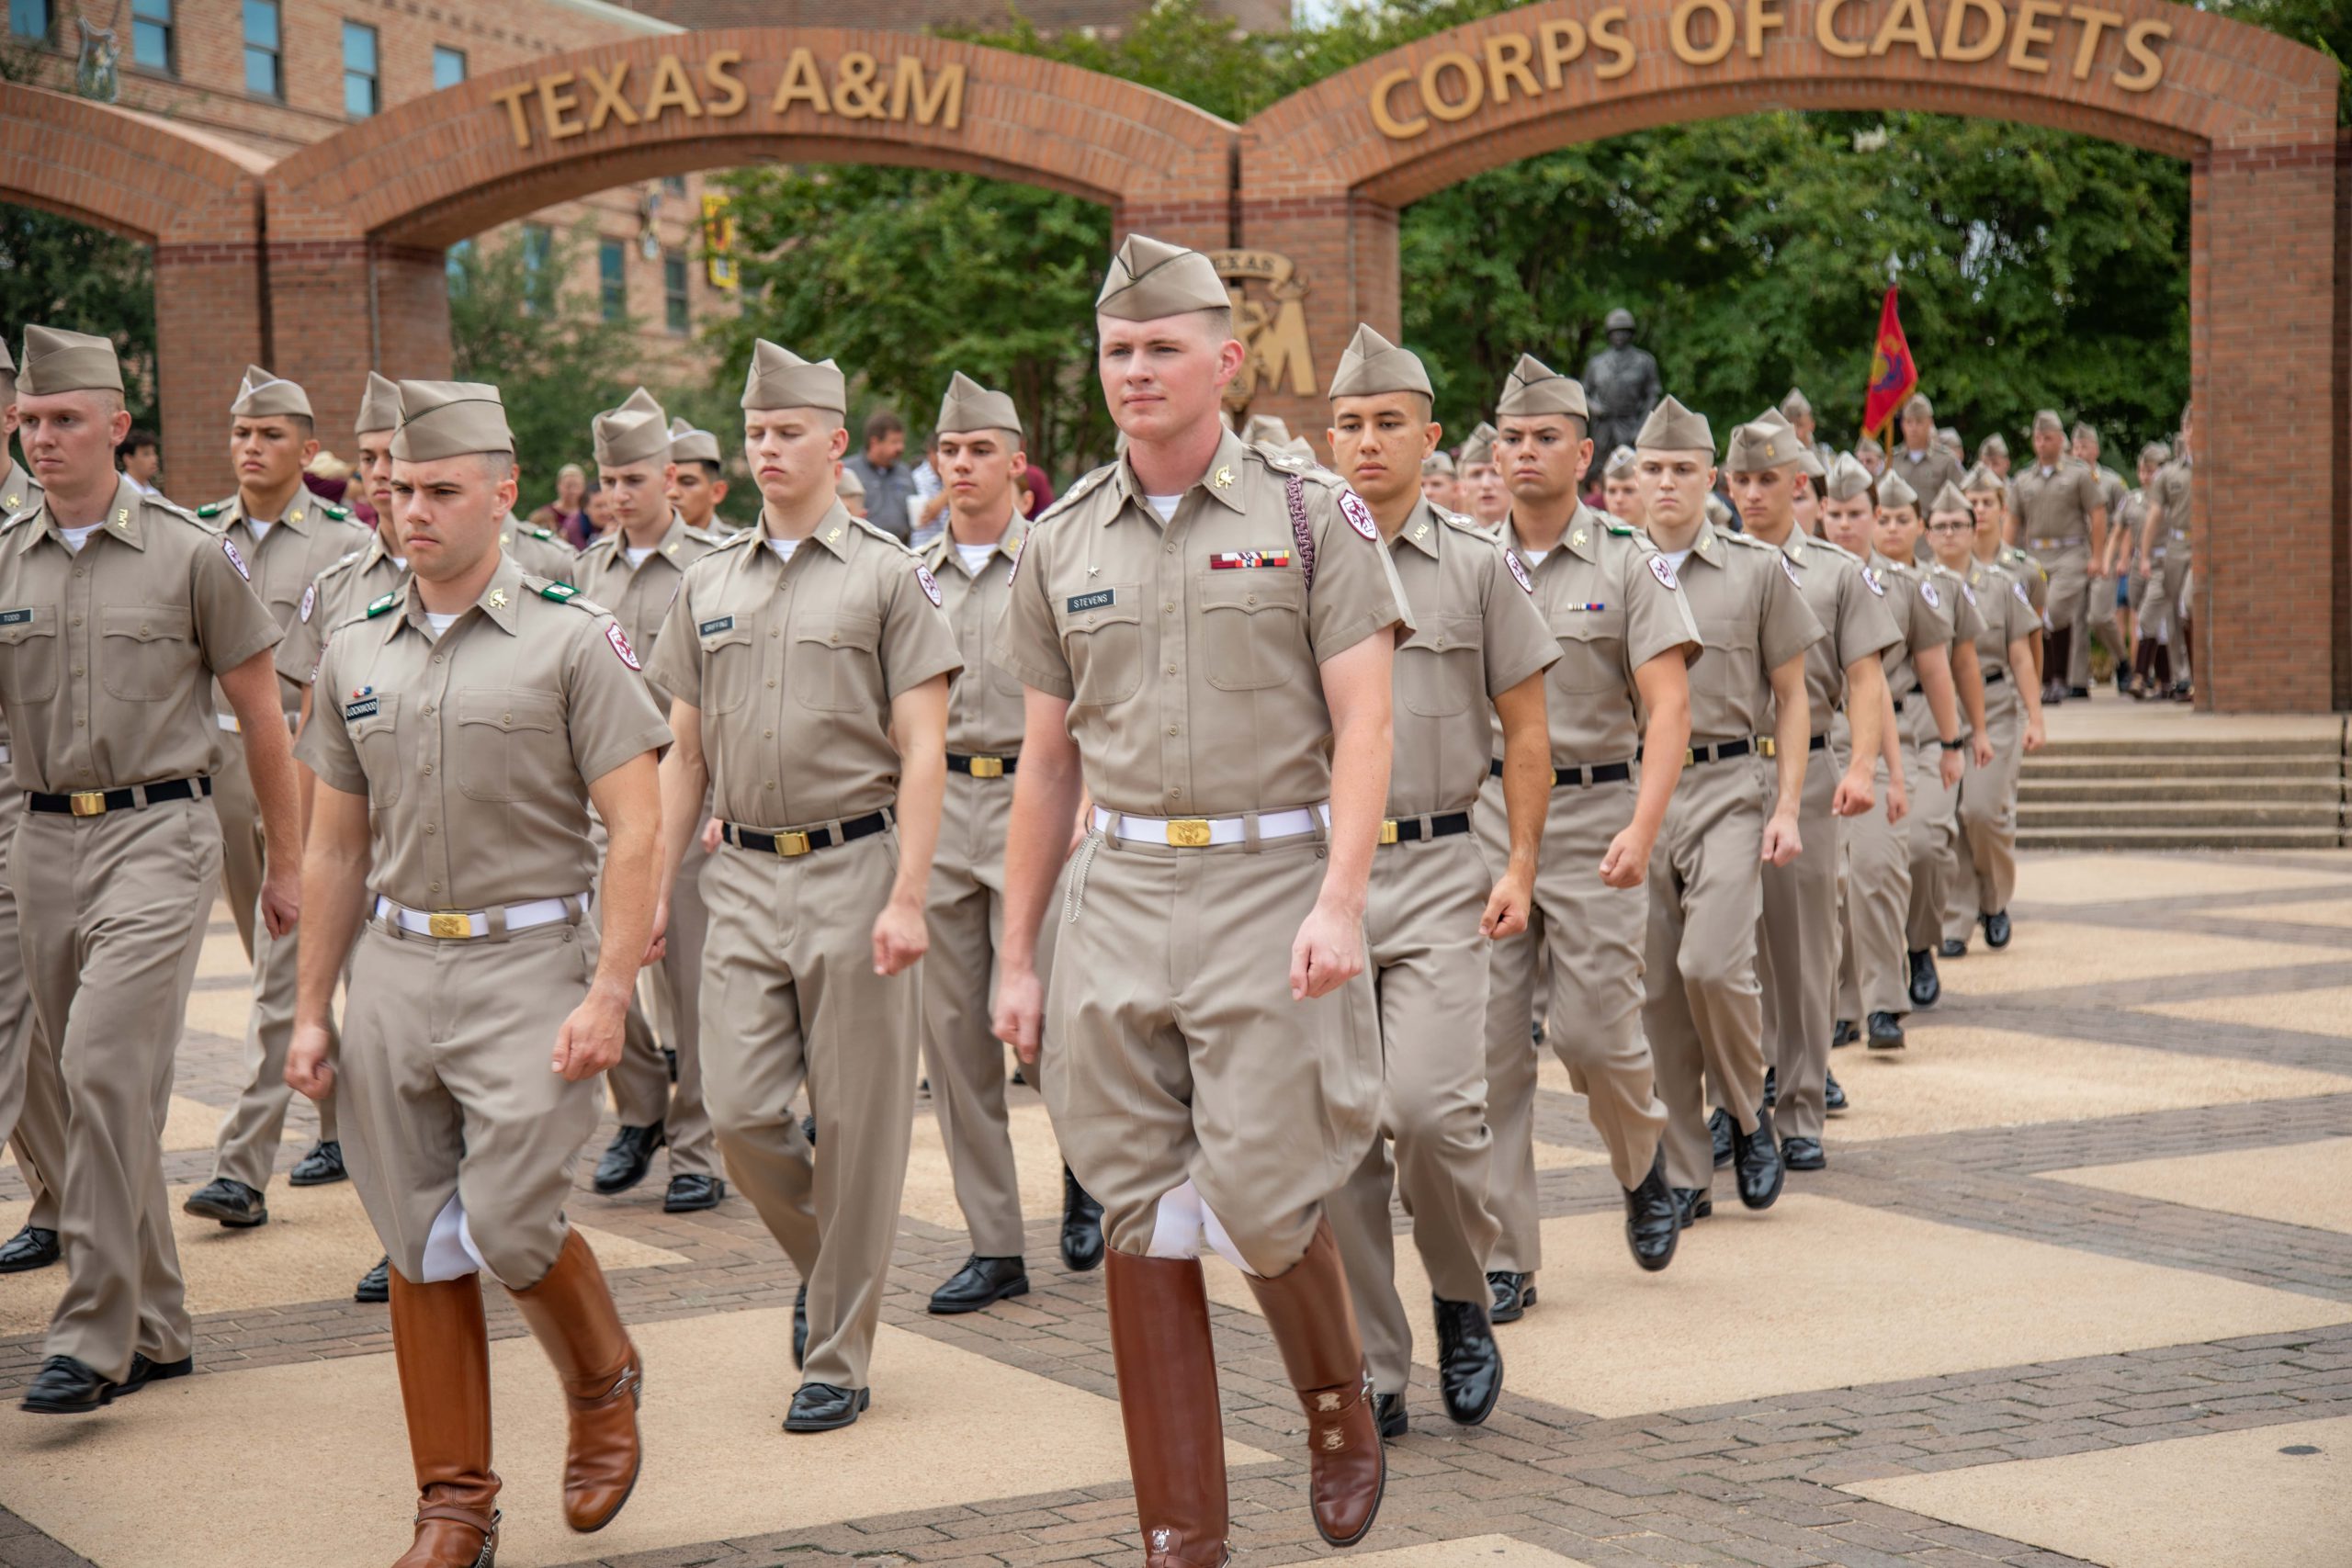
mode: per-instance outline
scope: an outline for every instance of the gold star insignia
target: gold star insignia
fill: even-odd
[[[503,588],[492,590],[488,596],[487,603],[491,608],[499,609],[505,607],[507,601],[507,595]]]
[[[1211,481],[1213,488],[1222,490],[1230,487],[1234,481],[1233,472],[1229,466],[1223,466],[1216,470]]]
[[[1587,536],[1584,531],[1580,529],[1572,534],[1571,546],[1580,547],[1587,543]]]
[[[1090,578],[1098,577],[1101,570],[1099,565],[1091,564],[1087,569],[1087,574]]]

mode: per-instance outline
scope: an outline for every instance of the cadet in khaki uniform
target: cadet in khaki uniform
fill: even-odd
[[[1980,624],[1973,641],[1983,689],[1991,761],[1973,764],[1958,784],[1957,829],[1945,871],[1944,957],[1959,956],[1973,927],[1983,923],[1990,947],[2006,947],[2010,932],[2007,905],[2015,886],[2015,800],[2023,755],[2041,750],[2045,736],[2039,694],[2018,672],[2030,672],[2031,635],[2038,624],[2024,583],[2001,567],[1978,560],[1973,544],[1978,524],[1966,495],[1950,486],[1930,505],[1928,535],[1939,567],[1961,581]]]
[[[710,916],[702,998],[706,1097],[729,1174],[791,1258],[803,1280],[808,1337],[803,1377],[785,1428],[806,1433],[849,1426],[869,1403],[868,1370],[908,1159],[918,1044],[926,885],[941,822],[949,677],[963,667],[931,572],[896,538],[851,518],[834,498],[834,467],[846,445],[844,378],[831,361],[812,365],[766,341],[757,343],[743,398],[748,459],[763,493],[762,524],[689,567],[662,629],[650,674],[670,698],[677,745],[664,763],[664,877],[674,880],[713,799],[724,842],[701,873]],[[820,1150],[813,1156],[793,1100],[808,1085]]]
[[[1960,487],[1969,501],[1977,524],[1973,546],[1975,558],[1985,564],[1996,566],[2025,585],[2035,619],[2030,637],[2033,662],[2016,675],[2040,687],[2050,578],[2047,570],[2030,553],[2006,541],[2009,503],[2009,483],[1982,462],[1968,472]]]
[[[2127,690],[2126,668],[2130,649],[2120,621],[2117,580],[2128,572],[2130,563],[2122,510],[2129,491],[2120,475],[2100,464],[2101,444],[2097,431],[2086,423],[2077,423],[2071,433],[2068,453],[2071,459],[2093,470],[2109,525],[2105,545],[2091,559],[2085,635],[2075,639],[2068,675],[2069,686],[2087,688],[2090,670],[2089,639],[2093,633],[2109,649],[2119,694]]]
[[[1923,395],[1916,394],[1905,402],[1900,420],[1902,444],[1884,462],[1883,471],[1899,476],[1917,495],[1934,494],[1944,482],[1959,480],[1962,471],[1961,461],[1937,439],[1930,400]]]
[[[113,450],[130,428],[115,351],[107,338],[28,326],[17,397],[24,447],[45,491],[39,507],[15,515],[0,538],[0,695],[26,810],[8,863],[18,908],[44,911],[20,924],[21,948],[46,1059],[70,1113],[59,1190],[68,1279],[23,1407],[49,1413],[95,1410],[119,1393],[190,1371],[190,1331],[166,1201],[160,1142],[185,1009],[220,867],[219,825],[205,802],[218,735],[210,682],[218,676],[240,723],[271,856],[258,902],[272,936],[288,933],[299,910],[296,786],[268,653],[280,636],[234,545],[175,504],[144,497],[113,468]]]
[[[1784,866],[1803,849],[1798,827],[1811,731],[1804,655],[1825,635],[1782,553],[1756,538],[1717,531],[1702,509],[1714,481],[1714,441],[1706,422],[1668,395],[1652,412],[1637,436],[1638,475],[1658,569],[1678,580],[1708,652],[1690,675],[1690,756],[1652,856],[1644,1022],[1657,1063],[1660,1096],[1667,1106],[1666,1168],[1688,1220],[1711,1212],[1712,1156],[1706,1127],[1705,1088],[1711,1086],[1732,1118],[1732,1159],[1741,1202],[1758,1210],[1777,1201],[1784,1177],[1770,1111],[1763,1108],[1764,1052],[1757,950],[1763,863]],[[1767,814],[1768,777],[1758,755],[1768,695],[1773,711],[1777,793]]]
[[[1860,558],[1795,527],[1794,495],[1822,467],[1776,410],[1734,431],[1724,461],[1731,491],[1749,536],[1778,548],[1826,635],[1806,652],[1804,672],[1811,730],[1798,820],[1804,849],[1792,862],[1763,866],[1758,956],[1766,1054],[1776,1069],[1774,1108],[1784,1165],[1794,1170],[1822,1169],[1828,1062],[1839,950],[1836,888],[1841,854],[1841,820],[1871,810],[1887,698],[1882,655],[1900,636],[1880,592],[1863,579]],[[1849,721],[1849,750],[1841,762],[1829,745],[1833,721],[1842,711]]]
[[[2142,447],[2137,465],[2141,484],[2127,500],[2125,512],[2116,527],[2124,534],[2132,621],[2135,637],[2132,680],[2126,693],[2135,700],[2144,700],[2158,690],[2157,656],[2162,642],[2168,640],[2169,620],[2162,615],[2161,594],[2151,592],[2165,558],[2165,540],[2156,540],[2143,566],[2140,541],[2146,529],[2146,511],[2154,499],[2154,480],[2173,456],[2169,445],[2154,441]],[[2169,684],[2169,649],[2165,650],[2165,686]]]
[[[1510,491],[1495,458],[1494,443],[1497,433],[1492,424],[1481,421],[1457,451],[1459,495],[1464,503],[1462,510],[1488,532],[1499,526],[1510,509]]]
[[[1493,1137],[1488,1201],[1500,1227],[1489,1258],[1490,1313],[1496,1322],[1514,1321],[1534,1303],[1541,1247],[1532,1155],[1536,1065],[1531,1021],[1543,958],[1550,964],[1545,1036],[1582,1094],[1626,1200],[1626,1240],[1639,1268],[1667,1268],[1678,1245],[1679,1221],[1659,1144],[1665,1121],[1640,1015],[1649,858],[1681,771],[1689,738],[1687,664],[1700,655],[1700,634],[1671,573],[1659,573],[1635,529],[1580,505],[1575,487],[1592,461],[1586,398],[1581,385],[1522,354],[1498,400],[1497,451],[1514,500],[1500,540],[1524,566],[1559,653],[1546,684],[1552,784],[1528,931],[1491,942],[1486,1021],[1487,1116]],[[1476,823],[1494,874],[1508,863],[1501,759],[1492,757]]]
[[[608,1196],[632,1188],[644,1179],[655,1150],[666,1144],[671,1153],[664,1212],[696,1212],[715,1208],[725,1195],[704,1095],[700,1044],[699,995],[708,916],[700,890],[701,855],[695,856],[680,878],[670,907],[663,957],[649,969],[628,1014],[622,1061],[607,1076],[620,1126],[592,1178],[595,1191]],[[591,434],[602,489],[613,507],[616,526],[580,553],[573,581],[586,597],[611,611],[649,668],[656,656],[659,634],[688,567],[718,547],[718,539],[690,526],[671,508],[667,489],[673,468],[668,416],[641,386],[618,408],[595,416]],[[640,994],[653,989],[667,1035],[658,1043]]]
[[[1384,1436],[1404,1431],[1413,1337],[1395,1280],[1390,1192],[1400,1190],[1432,1288],[1441,1397],[1449,1417],[1468,1425],[1484,1421],[1502,1390],[1502,1361],[1489,1324],[1486,1261],[1498,1229],[1486,1201],[1490,1150],[1481,1039],[1460,1026],[1484,1010],[1487,975],[1486,940],[1525,931],[1551,780],[1543,671],[1561,657],[1523,568],[1472,520],[1431,505],[1419,491],[1417,462],[1442,433],[1430,420],[1434,392],[1419,358],[1360,325],[1331,385],[1334,464],[1372,511],[1415,613],[1415,631],[1396,654],[1395,744],[1387,810],[1370,879],[1366,925],[1384,1048],[1382,1132],[1361,1167],[1328,1202],[1371,1361]],[[1502,727],[1510,850],[1499,878],[1489,876],[1471,824],[1487,762],[1490,714]]]
[[[419,1493],[414,1541],[400,1568],[464,1568],[494,1555],[498,1534],[481,1271],[503,1286],[556,1369],[571,1412],[562,1503],[571,1529],[593,1532],[616,1516],[638,1479],[640,1364],[591,1248],[564,1215],[573,1162],[596,1121],[596,1078],[618,1058],[627,1003],[650,937],[659,805],[654,759],[669,737],[620,626],[564,585],[522,571],[496,545],[500,513],[513,503],[512,443],[497,389],[478,383],[401,382],[402,423],[392,444],[394,500],[413,575],[332,631],[300,753],[319,778],[303,879],[311,916],[288,1078],[306,1094],[340,1093],[352,1179],[390,1257],[393,1346]],[[343,1040],[330,1066],[329,1002],[356,938]],[[590,805],[607,830],[600,886]]]
[[[673,417],[670,424],[672,469],[667,491],[672,503],[688,527],[700,530],[721,541],[735,530],[716,511],[729,492],[718,441],[713,434],[695,428],[682,418]]]
[[[1199,1253],[1212,1246],[1244,1269],[1308,1417],[1314,1520],[1327,1541],[1349,1545],[1368,1531],[1385,1478],[1370,1378],[1323,1200],[1360,1166],[1375,1135],[1381,1081],[1373,986],[1363,972],[1365,887],[1387,790],[1394,636],[1406,610],[1370,511],[1334,475],[1232,438],[1218,420],[1219,397],[1243,364],[1226,287],[1206,256],[1136,234],[1114,256],[1097,303],[1100,380],[1127,445],[1123,459],[1078,481],[1030,532],[995,645],[996,660],[1031,689],[1005,870],[1007,911],[995,1015],[999,1034],[1034,1057],[1048,1005],[1033,960],[1040,921],[1057,919],[1046,1098],[1069,1165],[1105,1207],[1112,1343],[1148,1565],[1209,1568],[1225,1561],[1227,1510],[1216,1383]],[[1062,901],[1046,908],[1083,783],[1094,812]]]
[[[2138,547],[2141,572],[2154,581],[2159,623],[2166,628],[2156,660],[2157,690],[2180,700],[2189,697],[2193,640],[2193,614],[2189,595],[2193,552],[2191,524],[2192,467],[2191,411],[2184,410],[2171,461],[2158,471],[2151,489]],[[2154,552],[2160,541],[2164,551],[2159,571]]]
[[[2008,542],[2025,547],[2050,575],[2048,650],[2043,665],[2045,703],[2088,695],[2086,686],[2073,682],[2075,643],[2087,640],[2091,622],[2089,564],[2103,553],[2109,519],[2096,471],[2064,457],[2064,428],[2056,412],[2045,409],[2036,413],[2032,429],[2036,463],[2012,477]],[[1938,493],[1935,488],[1915,487],[1923,497]]]
[[[1605,509],[1611,516],[1634,529],[1643,527],[1646,520],[1636,474],[1636,454],[1631,446],[1621,446],[1608,455],[1604,467],[1603,502]]]
[[[283,1073],[292,1026],[299,946],[294,933],[280,940],[254,928],[254,910],[264,863],[263,840],[253,793],[237,749],[226,748],[213,798],[224,841],[224,885],[254,968],[254,989],[246,1034],[246,1082],[217,1134],[212,1179],[185,1200],[185,1211],[237,1230],[263,1225],[268,1218],[265,1199],[291,1096]],[[305,389],[249,366],[232,408],[231,455],[240,476],[237,495],[197,510],[234,545],[254,574],[253,582],[284,633],[314,599],[318,575],[366,543],[368,534],[345,508],[319,499],[303,485],[303,467],[319,447]],[[346,1176],[331,1099],[319,1105],[320,1142],[288,1171],[289,1185],[328,1185]],[[277,685],[288,733],[300,720],[303,685],[282,678]],[[234,733],[238,720],[223,702],[218,719],[223,732]]]

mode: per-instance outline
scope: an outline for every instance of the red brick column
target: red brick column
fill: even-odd
[[[321,443],[348,458],[352,428],[370,367],[399,379],[440,379],[453,374],[445,258],[441,251],[356,239],[272,241],[268,254],[275,373],[304,385],[315,412]]]
[[[1281,417],[1295,435],[1306,435],[1328,458],[1329,404],[1323,394],[1359,321],[1394,338],[1400,331],[1396,209],[1358,193],[1264,194],[1246,190],[1239,207],[1239,245],[1289,256],[1308,290],[1302,301],[1318,386],[1306,396],[1295,393],[1288,383],[1258,390],[1249,412]]]
[[[161,243],[154,247],[154,284],[163,478],[167,494],[191,507],[226,496],[235,489],[228,448],[229,409],[247,364],[266,363],[260,248],[249,241],[239,243]]]

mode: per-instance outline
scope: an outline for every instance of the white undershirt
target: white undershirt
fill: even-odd
[[[425,617],[432,629],[434,636],[437,638],[447,631],[462,613],[440,614],[426,611]]]
[[[90,536],[105,525],[101,523],[73,528],[60,527],[59,531],[72,549],[77,552],[82,549]]]
[[[1693,552],[1689,548],[1678,551],[1664,551],[1660,552],[1678,573]]]
[[[245,521],[257,547],[265,540],[267,533],[278,524],[275,521],[264,521],[247,517]]]
[[[1148,495],[1144,498],[1164,522],[1171,520],[1173,512],[1182,499],[1182,492],[1172,495]]]
[[[641,566],[658,547],[624,547],[624,552],[632,569]]]
[[[394,556],[388,556],[386,558],[390,560],[400,571],[405,571],[408,566],[404,558]]]
[[[776,555],[780,560],[788,562],[802,541],[798,539],[786,539],[770,536],[765,538],[766,544]]]
[[[1531,567],[1539,566],[1551,551],[1547,550],[1536,550],[1523,547],[1519,547],[1519,553]]]
[[[958,542],[955,547],[967,574],[977,577],[996,549],[995,544],[968,545]]]

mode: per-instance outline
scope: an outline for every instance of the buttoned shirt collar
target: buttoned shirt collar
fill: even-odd
[[[1246,511],[1241,480],[1243,473],[1242,459],[1249,447],[1228,429],[1222,432],[1218,445],[1204,471],[1181,493],[1201,490],[1236,513]],[[1124,498],[1140,506],[1156,523],[1159,515],[1150,505],[1141,481],[1136,476],[1127,455],[1120,457],[1114,479]],[[1102,522],[1108,524],[1124,512],[1124,507],[1107,511]]]
[[[1395,541],[1398,545],[1409,543],[1432,558],[1439,556],[1439,537],[1443,526],[1424,495],[1418,500],[1412,511],[1408,516]]]
[[[966,570],[961,551],[962,546],[954,534],[952,521],[926,548],[929,563],[935,573],[942,570]],[[1010,560],[1016,559],[1030,524],[1015,506],[1008,525],[999,539],[993,542],[993,549]],[[992,556],[982,560],[982,570],[994,559]],[[966,575],[977,577],[977,572],[966,571]]]
[[[673,510],[670,515],[669,525],[645,559],[647,563],[656,557],[673,558],[688,536],[687,529],[681,514]],[[613,565],[633,571],[643,562],[632,562],[630,556],[632,547],[628,543],[626,531],[616,528],[611,537],[616,542],[613,547]]]
[[[1545,554],[1545,560],[1565,548],[1589,563],[1596,563],[1600,558],[1600,536],[1605,526],[1600,518],[1578,502],[1558,543]],[[1504,523],[1506,543],[1516,552],[1523,556],[1528,549],[1517,529],[1515,514],[1507,513]],[[1537,562],[1534,569],[1541,570],[1543,563]]]
[[[128,479],[119,474],[117,490],[99,521],[104,532],[143,552],[145,545],[141,510],[144,499]],[[27,526],[17,531],[17,549],[20,554],[31,548],[41,537],[52,537],[71,553],[73,547],[66,540],[45,495],[41,510],[41,528]]]
[[[509,635],[515,633],[520,600],[529,591],[523,586],[521,570],[512,557],[502,551],[496,568],[469,610],[477,610]],[[384,634],[387,644],[404,624],[432,640],[435,640],[422,598],[420,581],[412,573],[403,583],[401,606]],[[459,621],[451,623],[453,632],[468,612],[460,612]]]
[[[1701,560],[1720,567],[1726,565],[1725,550],[1719,541],[1719,532],[1711,519],[1702,518],[1702,524],[1690,546],[1684,564],[1692,559]]]

